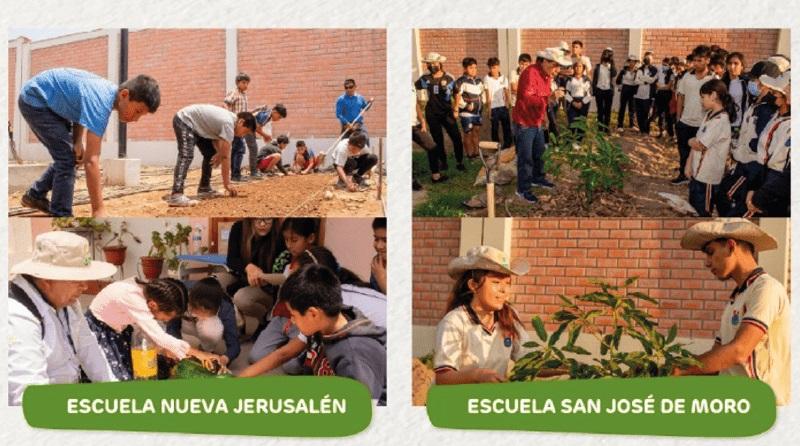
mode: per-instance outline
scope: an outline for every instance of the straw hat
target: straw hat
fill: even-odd
[[[757,252],[777,249],[777,240],[764,231],[758,226],[747,219],[739,218],[721,218],[710,221],[706,221],[698,223],[689,228],[681,239],[681,247],[686,249],[701,250],[711,241],[722,238],[734,239],[751,243]]]
[[[471,270],[486,270],[511,275],[523,275],[527,273],[529,269],[529,265],[525,260],[517,259],[511,262],[505,252],[493,247],[483,245],[474,247],[468,250],[466,255],[453,259],[448,266],[448,274],[455,279],[459,277],[463,272]]]
[[[447,58],[435,52],[431,52],[427,54],[427,55],[423,60],[424,63],[434,63],[438,62],[440,63],[444,62],[448,59]]]
[[[116,273],[116,267],[110,263],[92,260],[88,240],[74,233],[62,231],[54,231],[41,234],[36,237],[34,244],[33,257],[12,267],[10,274],[27,274],[34,277],[47,280],[78,281],[97,280],[111,276]]]
[[[780,92],[785,94],[790,84],[790,72],[787,72],[779,76],[774,77],[764,74],[759,77],[759,81],[764,85],[769,88]]]
[[[566,57],[565,56],[560,48],[547,48],[543,50],[536,53],[536,56],[548,60],[555,62],[564,67],[569,67],[573,64],[571,59]]]

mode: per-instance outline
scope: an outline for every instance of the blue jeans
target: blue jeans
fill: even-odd
[[[517,163],[518,184],[517,191],[523,193],[529,190],[533,183],[537,183],[545,179],[543,156],[545,149],[544,129],[536,127],[528,127],[518,126],[516,137]]]
[[[53,160],[41,177],[32,185],[28,192],[33,198],[44,199],[51,190],[50,213],[55,216],[72,216],[72,211],[75,177],[75,157],[73,149],[72,123],[47,108],[42,109],[33,107],[24,102],[20,96],[18,103],[18,109],[33,132],[39,140],[47,149]]]
[[[245,141],[243,137],[234,137],[232,142],[231,163],[231,178],[237,178],[241,177],[241,167],[246,149]]]

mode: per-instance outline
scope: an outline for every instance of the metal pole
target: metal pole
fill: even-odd
[[[122,28],[120,34],[120,58],[119,81],[120,84],[124,83],[128,78],[128,28]],[[120,121],[118,125],[118,158],[122,159],[127,157],[127,127],[124,122]]]
[[[382,196],[382,191],[383,169],[383,136],[379,140],[379,151],[378,174],[377,200],[381,200]]]

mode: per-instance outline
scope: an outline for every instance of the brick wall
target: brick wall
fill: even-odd
[[[684,231],[697,221],[690,219],[514,219],[512,237],[512,258],[524,258],[532,265],[529,274],[517,279],[514,286],[516,308],[527,328],[532,315],[545,316],[557,311],[558,294],[573,296],[597,289],[588,282],[593,277],[621,284],[627,277],[638,276],[637,289],[661,301],[658,308],[644,304],[664,328],[677,323],[680,336],[696,338],[712,338],[719,325],[719,319],[733,283],[717,281],[705,267],[702,253],[680,249],[679,241]],[[458,223],[453,221],[444,222],[414,219],[414,284],[413,319],[415,324],[435,325],[443,314],[445,301],[453,282],[446,274],[447,261],[458,253]],[[449,251],[440,249],[455,243]],[[556,326],[549,323],[549,330]]]
[[[162,93],[161,105],[157,113],[142,117],[139,121],[128,126],[128,137],[132,140],[171,140],[175,138],[172,123],[175,112],[187,105],[195,103],[209,103],[221,106],[225,91],[225,31],[220,29],[150,29],[129,33],[129,76],[144,74],[152,75],[158,82]]]
[[[777,47],[779,31],[778,29],[646,29],[643,33],[642,47],[644,51],[653,50],[658,59],[668,56],[685,57],[696,46],[702,44],[715,44],[730,51],[739,51],[745,55],[746,69],[756,62],[764,59],[774,54]]]
[[[461,63],[463,58],[469,56],[477,59],[479,75],[484,75],[487,71],[486,63],[489,57],[498,57],[498,37],[496,29],[421,29],[419,33],[422,58],[430,52],[436,52],[446,57],[445,70],[457,78],[464,72]]]
[[[602,51],[609,46],[613,48],[615,56],[615,61],[618,65],[623,62],[629,53],[628,45],[629,41],[629,31],[625,29],[523,29],[521,33],[521,49],[535,57],[536,52],[549,47],[557,47],[562,40],[571,46],[571,41],[580,40],[584,45],[584,54],[590,58],[593,65],[599,63]]]
[[[13,118],[16,105],[16,98],[15,94],[16,84],[16,78],[15,76],[17,67],[16,66],[16,48],[8,48],[8,89],[7,93],[8,101],[8,121],[13,122]]]
[[[263,29],[241,29],[238,34],[238,67],[252,78],[247,94],[252,105],[283,103],[287,108],[288,118],[272,125],[275,134],[291,132],[292,135],[326,137],[339,136],[340,125],[335,115],[335,101],[344,92],[343,83],[348,77],[356,80],[358,92],[367,98],[374,97],[375,103],[365,116],[365,125],[372,136],[386,135],[387,94],[386,89],[386,33],[384,29],[293,29],[285,30]]]
[[[447,274],[447,266],[451,259],[458,256],[459,252],[460,234],[461,223],[460,219],[432,218],[415,218],[412,225],[413,229],[412,255],[413,263],[413,308],[412,312],[413,324],[426,325],[435,325],[444,314],[446,302],[453,283]]]

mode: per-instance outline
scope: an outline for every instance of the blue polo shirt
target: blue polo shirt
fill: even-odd
[[[80,124],[96,135],[102,136],[106,129],[117,95],[118,87],[109,81],[90,72],[71,68],[56,68],[39,73],[24,84],[21,90],[20,97],[25,103],[33,107],[42,109],[47,108],[68,121]]]
[[[362,96],[356,93],[352,96],[349,96],[345,93],[338,98],[336,102],[336,115],[341,124],[347,124],[353,122],[362,110],[367,104],[367,100]],[[363,123],[363,116],[360,116],[356,122]]]

